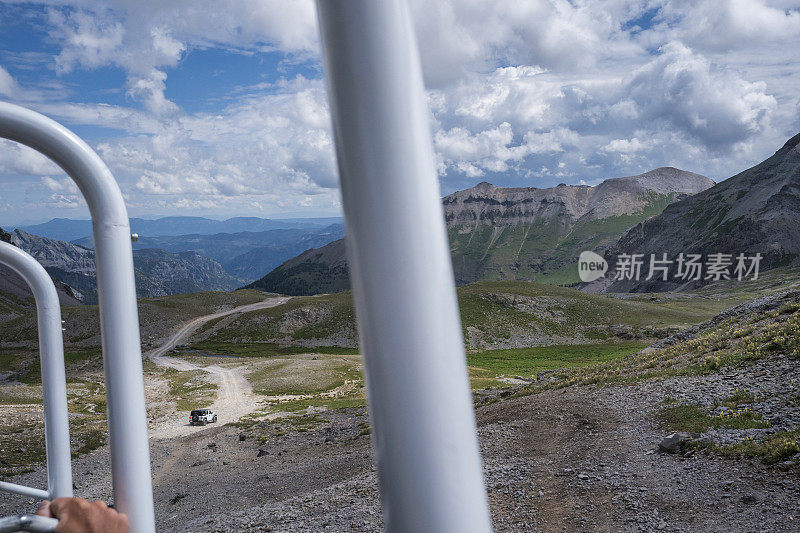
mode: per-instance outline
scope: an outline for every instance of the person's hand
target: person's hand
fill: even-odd
[[[41,502],[36,514],[43,517],[57,518],[59,523],[55,530],[56,533],[128,533],[129,525],[127,516],[110,508],[102,501],[90,502],[81,498],[57,498],[51,502],[47,500]]]

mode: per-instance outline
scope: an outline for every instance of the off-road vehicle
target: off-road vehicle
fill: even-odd
[[[209,423],[217,423],[217,416],[212,410],[208,409],[200,409],[191,411],[189,421],[190,425],[205,425]]]

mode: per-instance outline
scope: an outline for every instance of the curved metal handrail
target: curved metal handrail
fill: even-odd
[[[45,441],[47,468],[48,490],[44,491],[0,481],[0,490],[41,498],[69,497],[73,496],[67,401],[60,305],[57,292],[52,280],[44,268],[33,257],[14,245],[0,241],[0,264],[6,265],[22,277],[33,293],[36,302],[45,423]]]
[[[60,124],[34,111],[8,103],[0,102],[0,136],[26,145],[44,154],[57,164],[73,179],[84,196],[92,217],[105,377],[115,505],[120,511],[128,515],[132,533],[150,533],[155,531],[150,460],[142,368],[141,350],[129,221],[121,192],[109,169],[91,148],[76,135]]]

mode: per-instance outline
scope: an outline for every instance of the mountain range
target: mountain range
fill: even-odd
[[[478,281],[511,279],[560,283],[577,283],[578,277],[575,262],[580,252],[586,250],[603,251],[634,225],[661,212],[667,206],[713,186],[714,182],[707,177],[669,167],[662,167],[640,175],[606,180],[594,187],[561,185],[550,188],[499,188],[485,182],[444,197],[443,202],[457,284],[462,285]],[[288,294],[312,294],[345,290],[349,284],[344,240],[339,240],[318,249],[309,250],[289,260],[249,287]]]
[[[22,309],[32,304],[33,296],[26,282],[8,267],[0,264],[0,322],[11,318],[15,318],[21,315]],[[75,305],[80,304],[79,295],[70,287],[56,280],[55,284],[61,305]],[[0,228],[0,241],[12,244],[12,235]]]
[[[259,278],[279,265],[286,260],[310,248],[321,246],[344,236],[344,227],[340,224],[333,224],[325,227],[309,229],[277,229],[259,232],[249,232],[163,236],[140,235],[137,242],[133,243],[134,252],[146,249],[158,249],[173,253],[193,251],[204,257],[218,262],[228,275],[242,280],[240,285]],[[73,241],[73,244],[86,248],[93,248],[93,240],[90,236]]]
[[[170,253],[162,250],[134,250],[134,269],[136,281],[137,295],[141,297],[152,297],[207,290],[233,290],[243,282],[226,273],[219,263],[193,252]],[[68,286],[74,299],[83,303],[96,303],[97,297],[94,251],[71,243],[35,236],[18,229],[9,234],[9,241],[20,247],[39,261],[56,281]]]
[[[203,217],[181,216],[172,216],[155,219],[130,218],[131,231],[147,237],[172,236],[194,234],[207,235],[223,233],[260,232],[277,229],[320,229],[333,224],[342,224],[344,220],[340,217],[284,219],[267,219],[255,217],[235,217],[220,221]],[[73,241],[92,236],[91,220],[80,220],[61,218],[56,218],[44,223],[16,227],[26,232],[55,240]]]
[[[800,213],[800,135],[795,136],[767,160],[717,184],[704,176],[665,166],[639,175],[605,180],[596,186],[564,185],[548,188],[499,188],[485,182],[442,198],[457,283],[463,285],[478,281],[523,280],[577,286],[585,291],[628,292],[677,290],[698,287],[715,279],[679,280],[673,263],[669,280],[613,280],[620,254],[650,256],[696,254],[707,258],[711,253],[761,255],[760,271],[800,262],[800,230],[796,222]],[[315,227],[272,228],[261,231],[161,235],[154,225],[133,246],[139,296],[153,296],[205,290],[229,290],[255,280],[248,287],[291,295],[305,295],[346,290],[350,284],[342,224],[321,224],[329,219],[303,219]],[[91,236],[78,238],[73,242],[39,237],[19,229],[2,235],[38,258],[58,282],[63,301],[92,303],[96,297]],[[173,233],[188,227],[266,227],[276,221],[243,218],[217,221],[176,217],[149,222],[174,223]],[[603,255],[610,266],[605,277],[590,284],[578,284],[577,256],[586,249]],[[0,289],[17,298],[24,297],[25,289],[6,280]],[[68,222],[64,234],[76,231]],[[49,227],[53,232],[59,221],[52,220]]]

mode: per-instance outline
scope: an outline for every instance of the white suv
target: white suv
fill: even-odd
[[[190,425],[205,425],[209,423],[213,423],[217,422],[217,416],[212,410],[208,409],[200,409],[191,411],[189,421]]]

